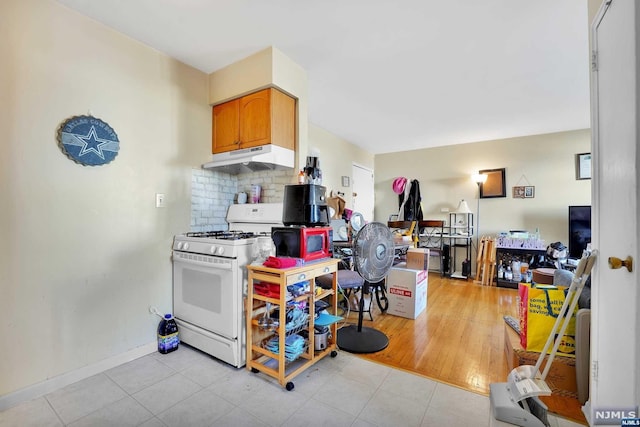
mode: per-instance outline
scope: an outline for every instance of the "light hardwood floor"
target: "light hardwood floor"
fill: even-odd
[[[489,384],[497,382],[505,382],[508,372],[507,362],[504,350],[504,315],[517,316],[517,290],[504,288],[485,286],[470,281],[442,278],[436,273],[429,273],[427,309],[414,320],[380,313],[374,298],[374,320],[370,321],[368,315],[364,315],[364,325],[373,327],[385,333],[389,338],[389,346],[380,352],[362,355],[366,359],[423,375],[427,377],[485,395],[489,395]],[[560,415],[585,423],[577,399],[560,398],[546,402],[550,408]],[[350,324],[357,322],[357,314],[352,312],[349,317]]]

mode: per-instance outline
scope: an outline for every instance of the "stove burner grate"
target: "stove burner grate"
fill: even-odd
[[[186,233],[186,237],[205,238],[212,238],[222,240],[240,240],[252,238],[262,236],[270,236],[270,233],[258,233],[238,231],[206,231],[202,232],[190,232]]]

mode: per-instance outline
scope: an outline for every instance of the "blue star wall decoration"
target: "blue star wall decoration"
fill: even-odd
[[[61,149],[68,157],[76,162],[86,166],[99,166],[110,162],[117,156],[119,149],[119,141],[116,132],[106,122],[92,116],[75,116],[68,119],[61,124],[58,130],[58,143]]]

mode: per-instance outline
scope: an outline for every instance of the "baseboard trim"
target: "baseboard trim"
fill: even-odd
[[[91,365],[86,366],[76,370],[68,372],[24,388],[9,394],[0,397],[0,412],[20,404],[38,398],[68,385],[87,378],[154,352],[157,351],[157,342],[151,342],[151,343],[138,347],[127,352],[116,355]]]
[[[592,426],[592,418],[591,405],[590,400],[587,400],[581,409],[589,426]]]

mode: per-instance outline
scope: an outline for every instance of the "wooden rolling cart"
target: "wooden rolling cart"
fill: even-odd
[[[246,304],[247,328],[247,356],[246,367],[254,373],[261,372],[275,378],[289,391],[295,387],[291,379],[327,355],[337,356],[336,343],[337,331],[335,322],[329,325],[330,334],[325,349],[315,351],[314,338],[315,301],[326,300],[329,304],[329,312],[337,313],[337,267],[339,259],[327,259],[302,266],[285,269],[279,269],[255,265],[248,265],[248,287]],[[287,304],[306,303],[308,308],[308,319],[304,324],[292,330],[287,330]],[[286,339],[301,331],[305,331],[308,336],[302,353],[296,360],[288,361],[284,351]],[[309,292],[287,300],[287,286],[309,281]],[[314,278],[331,273],[333,277],[331,289],[323,289],[316,294]],[[265,327],[264,319],[271,317],[272,305],[279,310],[277,327]],[[257,283],[259,287],[266,283],[275,291],[271,294],[263,292],[259,294],[254,291]],[[264,343],[278,341],[278,353],[271,351]]]

